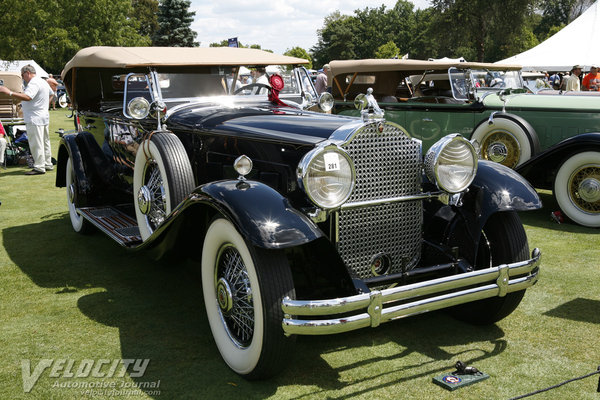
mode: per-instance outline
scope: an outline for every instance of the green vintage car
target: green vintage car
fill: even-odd
[[[388,120],[403,125],[413,137],[422,140],[424,148],[428,148],[440,138],[450,133],[459,133],[473,141],[479,149],[481,158],[498,162],[517,170],[538,188],[553,190],[561,209],[572,221],[585,226],[600,227],[600,133],[600,107],[600,96],[582,92],[542,91],[535,95],[524,86],[519,66],[483,63],[381,59],[331,61],[329,79],[335,102],[334,113],[359,116],[370,103],[364,98],[368,90]]]

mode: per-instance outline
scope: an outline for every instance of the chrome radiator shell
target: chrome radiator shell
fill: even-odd
[[[362,279],[374,276],[372,265],[373,258],[384,254],[391,263],[385,273],[395,273],[414,268],[420,260],[423,216],[422,199],[348,208],[344,206],[337,212],[336,243],[340,255],[355,277]],[[356,183],[352,194],[346,204],[359,203],[417,195],[421,193],[422,175],[422,149],[421,142],[410,138],[402,128],[395,124],[379,122],[370,122],[356,130],[340,145],[353,159],[356,171]]]

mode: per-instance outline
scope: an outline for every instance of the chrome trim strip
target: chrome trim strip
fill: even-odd
[[[391,198],[370,200],[342,204],[340,207],[342,210],[346,209],[350,209],[385,204],[408,201],[423,200],[434,198],[438,198],[446,193],[439,191],[441,192],[429,192],[423,193],[416,195],[403,196]]]
[[[497,296],[502,297],[508,293],[523,290],[535,284],[539,277],[539,267],[542,253],[536,247],[532,252],[532,258],[527,260],[417,283],[343,298],[308,301],[285,298],[282,302],[282,309],[285,314],[282,324],[285,334],[319,335],[345,332],[370,326],[375,327],[384,322],[469,302]],[[357,314],[338,318],[307,320],[294,318],[291,316],[326,316],[363,310]],[[385,307],[386,303],[417,298],[417,300]],[[527,276],[509,279],[513,276],[528,274]]]

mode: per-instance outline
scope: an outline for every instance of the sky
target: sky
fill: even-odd
[[[308,51],[317,44],[317,30],[323,27],[324,18],[336,10],[347,15],[354,15],[354,9],[377,8],[383,4],[388,8],[392,8],[397,0],[380,0],[376,1],[362,0],[287,0],[283,1],[263,0],[192,0],[190,10],[196,13],[191,28],[198,33],[196,40],[200,42],[200,47],[208,47],[210,43],[216,42],[235,37],[244,45],[258,44],[265,48],[282,55],[286,50],[298,46]],[[427,8],[431,3],[427,0],[412,0],[416,8]]]

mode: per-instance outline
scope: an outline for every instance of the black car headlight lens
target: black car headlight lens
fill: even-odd
[[[478,160],[476,150],[470,142],[458,134],[452,134],[446,136],[432,146],[426,155],[424,165],[427,176],[432,182],[435,182],[439,189],[443,190],[450,193],[458,193],[464,191],[472,182],[475,176],[477,170]]]
[[[305,155],[298,166],[297,172],[299,184],[314,204],[323,209],[332,209],[337,207],[344,203],[349,197],[352,191],[355,180],[355,170],[351,159],[344,151],[334,145],[316,148]]]

